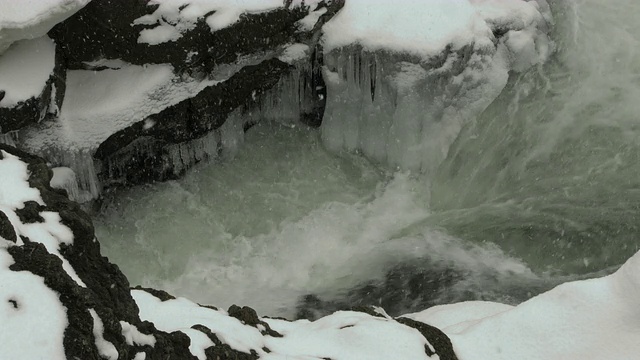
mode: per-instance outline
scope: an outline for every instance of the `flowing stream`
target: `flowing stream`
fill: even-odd
[[[260,314],[285,317],[308,316],[300,308],[331,309],[362,303],[382,305],[397,313],[415,310],[437,303],[474,299],[520,302],[560,282],[609,273],[640,248],[640,76],[640,4],[634,0],[559,0],[552,3],[556,24],[553,35],[557,53],[543,66],[512,76],[502,94],[473,122],[465,126],[435,174],[412,174],[393,170],[368,161],[357,154],[330,153],[323,147],[319,130],[262,123],[249,130],[237,155],[233,159],[196,166],[183,179],[123,190],[108,199],[96,220],[96,231],[104,253],[124,271],[133,285],[157,287],[196,301],[226,307],[234,303],[254,307]]]

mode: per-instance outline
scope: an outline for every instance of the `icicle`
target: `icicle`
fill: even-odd
[[[331,151],[344,151],[361,152],[367,157],[395,168],[431,173],[445,158],[451,145],[463,126],[486,107],[500,92],[506,83],[508,70],[501,61],[499,52],[477,52],[471,47],[442,53],[442,62],[428,62],[421,58],[407,54],[384,52],[367,52],[356,45],[331,51],[325,55],[324,77],[327,84],[327,103],[321,129],[323,142]]]
[[[172,171],[174,175],[179,175],[183,173],[188,169],[197,163],[203,161],[209,161],[218,157],[220,142],[220,135],[216,130],[211,132],[200,138],[177,144],[172,144],[166,147],[163,157],[164,168]]]
[[[310,58],[306,58],[301,61],[294,63],[295,68],[281,78],[277,85],[260,96],[259,102],[256,109],[260,112],[258,118],[262,120],[268,120],[289,125],[298,125],[303,114],[312,114],[315,110],[317,101],[315,92],[314,85],[310,80],[312,71]]]
[[[261,113],[258,111],[250,111],[246,112],[241,109],[237,109],[230,114],[225,122],[218,130],[220,138],[220,156],[225,159],[233,158],[237,153],[239,148],[244,141],[244,133],[246,129],[260,121],[260,117]]]

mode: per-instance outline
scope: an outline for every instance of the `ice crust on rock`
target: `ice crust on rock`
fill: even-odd
[[[91,0],[0,0],[0,37],[0,54],[2,54],[12,42],[24,39],[32,39],[45,35],[54,25],[70,16],[87,4]]]

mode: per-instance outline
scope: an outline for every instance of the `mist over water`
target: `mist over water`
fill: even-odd
[[[195,167],[181,180],[122,190],[109,199],[96,220],[96,230],[105,254],[123,270],[133,285],[155,286],[199,302],[225,307],[235,303],[254,307],[260,314],[294,317],[301,298],[311,293],[328,302],[398,304],[393,312],[408,312],[441,302],[480,299],[517,303],[560,282],[610,271],[639,249],[640,189],[640,33],[640,4],[630,0],[552,1],[556,23],[553,36],[557,52],[547,64],[512,77],[502,94],[472,123],[466,125],[435,174],[413,174],[393,171],[353,154],[331,154],[322,146],[319,131],[264,123],[249,130],[236,158]],[[416,286],[415,281],[432,284],[424,287]]]

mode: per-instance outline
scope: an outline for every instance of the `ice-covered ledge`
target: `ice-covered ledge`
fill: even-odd
[[[523,0],[503,1],[481,0],[448,1],[442,0],[404,2],[403,6],[380,0],[349,0],[339,14],[324,26],[325,67],[324,75],[327,86],[327,103],[322,128],[323,141],[328,148],[335,150],[357,151],[377,161],[405,169],[430,172],[444,159],[463,125],[471,121],[495,99],[506,85],[510,72],[518,72],[543,63],[554,49],[548,34],[552,21],[550,9],[545,0]]]
[[[342,1],[290,1],[204,2],[197,0],[186,2],[126,2],[107,0],[91,3],[50,31],[47,35],[55,40],[55,68],[63,70],[52,77],[62,82],[47,87],[36,103],[35,114],[21,114],[30,107],[16,106],[7,117],[1,112],[20,87],[0,81],[0,89],[7,88],[0,97],[0,140],[44,157],[55,166],[70,167],[76,176],[78,185],[67,186],[73,199],[83,201],[98,197],[104,184],[114,186],[175,178],[195,163],[233,152],[236,144],[242,142],[242,131],[261,119],[282,116],[318,125],[324,106],[318,59],[317,43],[321,25],[342,7]],[[10,59],[7,54],[3,59],[21,67],[26,75],[34,68],[17,56]],[[109,23],[109,29],[98,25],[96,18]],[[233,119],[226,129],[220,128],[228,117]],[[28,76],[15,77],[20,84]]]

